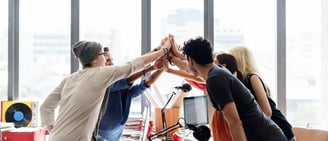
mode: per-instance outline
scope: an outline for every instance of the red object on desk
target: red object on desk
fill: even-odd
[[[175,132],[172,137],[173,141],[182,141],[183,137],[183,135],[181,133]]]
[[[154,121],[152,120],[150,120],[149,123],[148,132],[147,133],[147,137],[149,137],[150,136],[154,125]]]
[[[1,132],[2,135],[1,136],[2,141],[46,141],[46,134],[45,136],[46,131],[45,129],[40,127],[36,128],[28,127],[21,127],[23,128],[19,128],[7,131]]]

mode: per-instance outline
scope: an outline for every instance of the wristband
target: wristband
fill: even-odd
[[[165,54],[167,54],[169,50],[168,48],[163,48],[164,55]]]

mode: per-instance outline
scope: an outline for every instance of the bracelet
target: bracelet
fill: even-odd
[[[165,54],[167,54],[169,50],[168,48],[163,48],[164,55]]]
[[[173,66],[175,66],[173,62],[172,61],[173,57],[172,56],[168,56],[167,59],[169,63]]]
[[[145,75],[145,71],[144,73],[145,70],[143,68],[142,73],[144,77]]]

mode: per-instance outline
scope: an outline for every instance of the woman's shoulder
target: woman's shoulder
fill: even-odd
[[[261,79],[261,77],[259,73],[255,72],[248,72],[247,74],[246,72],[245,80],[247,81],[257,79]]]

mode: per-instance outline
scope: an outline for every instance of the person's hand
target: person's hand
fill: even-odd
[[[53,129],[53,125],[47,125],[45,126],[46,130],[46,135],[49,135],[52,129]]]
[[[178,63],[182,61],[183,60],[178,57],[174,56],[171,56],[167,59],[168,61],[171,66],[175,66],[176,63],[178,62]]]
[[[171,34],[169,34],[169,36],[171,43],[171,51],[170,51],[172,55],[181,58],[179,59],[184,59],[184,57],[182,53],[181,53],[179,48],[180,48],[177,43],[176,43],[173,35]]]
[[[166,39],[165,37],[163,41],[162,39],[161,48],[161,49],[164,53],[165,54],[166,54],[170,51],[171,47],[171,37],[166,37]]]
[[[169,72],[167,71],[171,68],[169,68],[169,64],[168,60],[164,59],[163,64],[162,70],[166,72]]]
[[[166,37],[162,39],[160,45],[152,50],[150,51],[152,52],[156,51],[161,50],[161,48],[164,44],[168,37]]]
[[[157,69],[162,69],[164,60],[164,56],[162,56],[158,59],[157,59],[153,65],[154,68]]]

